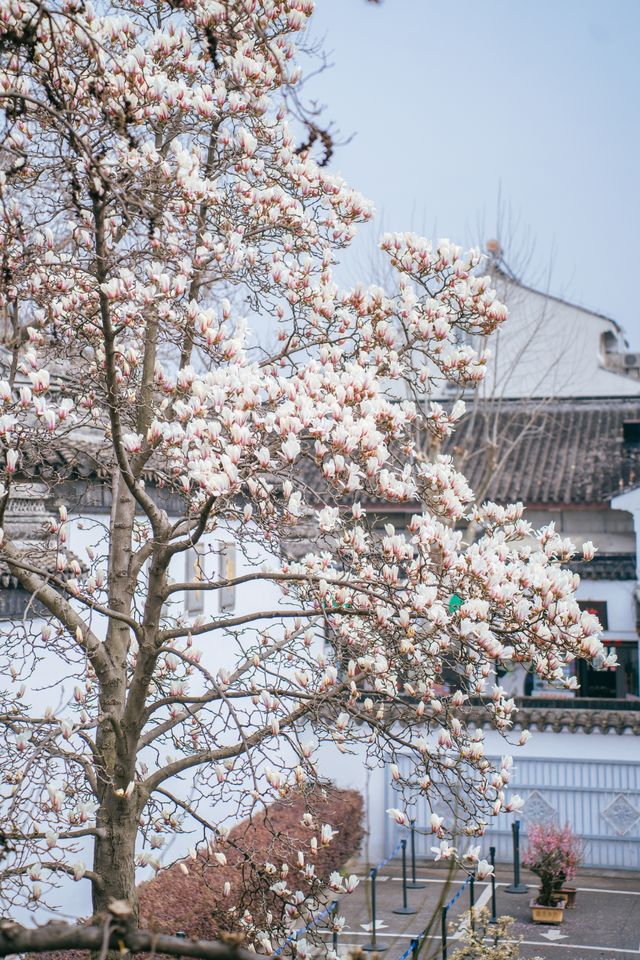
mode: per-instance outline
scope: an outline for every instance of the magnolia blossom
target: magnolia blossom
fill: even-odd
[[[438,847],[432,847],[431,850],[434,854],[434,861],[447,860],[454,858],[456,854],[456,848],[450,845],[448,841],[442,840]]]
[[[407,815],[402,811],[396,808],[391,808],[387,810],[387,814],[394,819],[397,824],[403,826],[408,825],[409,821]]]
[[[359,880],[357,876],[352,874],[347,877],[343,877],[339,872],[335,871],[330,874],[329,881],[329,885],[332,891],[340,893],[351,893],[355,890],[359,883]]]
[[[431,813],[429,820],[432,832],[437,833],[440,831],[444,822],[444,818],[440,816],[435,813]]]
[[[478,861],[476,868],[476,878],[481,881],[489,879],[494,873],[494,868],[485,858]]]

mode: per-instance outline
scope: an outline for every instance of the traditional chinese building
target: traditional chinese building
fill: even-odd
[[[640,869],[640,695],[638,635],[640,608],[640,355],[630,352],[622,331],[614,320],[517,283],[500,265],[494,265],[496,286],[510,309],[510,320],[488,344],[493,353],[480,395],[469,397],[467,413],[441,452],[453,455],[478,497],[503,503],[523,501],[528,518],[536,528],[551,522],[578,545],[589,540],[598,548],[594,561],[574,565],[582,580],[577,593],[581,604],[601,619],[604,643],[616,651],[620,667],[615,671],[596,671],[582,661],[574,666],[579,687],[575,693],[552,691],[520,665],[499,680],[517,699],[516,731],[525,727],[535,734],[525,747],[515,749],[513,791],[524,797],[523,825],[538,820],[568,822],[586,841],[585,864],[599,867]],[[387,774],[379,771],[365,783],[370,805],[370,857],[392,847],[396,830],[384,812],[396,803]],[[499,859],[510,858],[512,814],[498,816],[485,841],[496,845]],[[497,732],[485,729],[487,754],[498,758],[510,749]],[[384,507],[398,528],[405,522],[404,507]],[[487,714],[480,707],[472,709],[472,720],[485,727]],[[418,822],[427,820],[429,809],[426,802],[415,811]],[[431,837],[424,837],[421,852],[429,856]],[[344,785],[354,778],[345,767]]]

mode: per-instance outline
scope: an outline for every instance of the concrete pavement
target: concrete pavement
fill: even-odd
[[[512,916],[515,921],[512,930],[514,938],[522,938],[521,958],[540,957],[551,960],[640,960],[640,877],[629,874],[578,877],[575,884],[578,888],[576,907],[565,911],[564,922],[556,927],[532,923],[529,918],[529,900],[535,893],[537,882],[535,877],[523,872],[522,881],[529,885],[529,894],[511,894],[505,891],[512,878],[506,870],[498,868],[496,879],[497,914]],[[394,861],[385,867],[376,882],[377,918],[377,944],[384,949],[384,960],[398,960],[410,945],[412,939],[430,925],[429,933],[419,957],[425,960],[442,958],[441,909],[460,889],[464,874],[460,873],[449,879],[445,870],[421,864],[417,866],[417,878],[424,883],[424,889],[407,891],[408,905],[417,911],[410,916],[393,913],[403,903],[400,864]],[[362,881],[354,893],[341,899],[338,912],[346,917],[347,924],[339,939],[339,952],[344,953],[371,941],[371,885],[366,868],[355,868]],[[469,907],[469,887],[468,883],[448,911],[448,960],[460,944],[465,913]],[[491,908],[490,884],[475,883],[475,903]]]

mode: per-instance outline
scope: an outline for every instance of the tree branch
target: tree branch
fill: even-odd
[[[23,587],[37,597],[44,605],[75,637],[78,644],[85,652],[98,676],[103,678],[112,674],[112,667],[103,645],[67,600],[40,575],[25,569],[20,556],[12,545],[6,542],[3,546],[4,558],[11,572],[19,581]]]
[[[4,919],[0,924],[0,956],[19,954],[74,950],[101,951],[105,937],[105,928],[99,925],[83,926],[61,923],[52,923],[40,928],[30,929]],[[109,949],[118,950],[123,947],[134,953],[164,954],[197,958],[204,960],[256,960],[256,953],[216,941],[191,940],[142,930],[123,929],[117,925],[112,928],[108,938]]]
[[[172,639],[189,636],[197,636],[220,629],[225,629],[261,620],[272,620],[321,618],[327,614],[331,615],[358,616],[370,616],[371,612],[367,610],[346,608],[332,608],[328,610],[312,608],[294,610],[282,609],[270,611],[259,611],[233,618],[224,618],[196,626],[165,631],[159,636],[162,642]]]

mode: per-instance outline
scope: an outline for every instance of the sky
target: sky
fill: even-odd
[[[304,92],[324,104],[324,117],[346,142],[337,148],[331,167],[374,202],[379,218],[373,231],[366,231],[349,263],[371,264],[371,253],[379,230],[415,230],[432,238],[447,237],[466,246],[500,235],[507,263],[527,282],[616,319],[623,326],[633,349],[640,349],[640,312],[635,287],[640,278],[640,0],[455,0],[383,0],[378,5],[359,0],[316,0],[314,36],[322,40],[332,66],[309,81]]]

